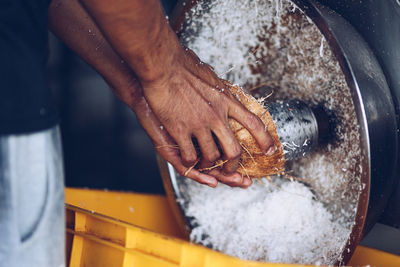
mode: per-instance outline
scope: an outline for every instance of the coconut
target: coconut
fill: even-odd
[[[233,95],[251,112],[260,118],[264,124],[266,129],[273,139],[274,145],[274,151],[271,155],[267,155],[261,151],[256,141],[248,130],[242,125],[234,119],[230,118],[229,121],[229,125],[242,148],[242,151],[239,163],[238,172],[251,178],[260,178],[281,173],[284,171],[285,158],[284,160],[284,152],[277,133],[276,127],[269,112],[259,101],[245,91],[240,87],[225,81],[225,84]]]
[[[234,85],[228,81],[224,80],[223,82],[233,96],[247,108],[251,112],[260,118],[264,124],[265,128],[273,139],[273,153],[267,155],[261,151],[256,141],[251,134],[246,128],[233,118],[229,118],[229,125],[235,136],[242,148],[237,172],[250,178],[263,178],[278,174],[284,173],[284,166],[285,162],[283,149],[277,133],[276,126],[268,110],[262,105],[260,101],[244,91],[240,86]],[[222,167],[228,160],[218,160],[214,166],[206,168],[199,169],[200,172],[208,171],[213,169]],[[186,171],[189,172],[194,166]],[[194,164],[197,165],[199,160]]]
[[[242,148],[237,172],[250,178],[263,178],[278,174],[284,173],[284,169],[285,161],[283,148],[279,139],[275,125],[269,112],[261,103],[262,101],[258,100],[246,92],[240,87],[238,85],[234,85],[228,81],[224,80],[225,85],[233,96],[240,102],[251,112],[260,118],[264,124],[265,128],[273,139],[273,153],[267,155],[261,151],[256,141],[251,134],[246,128],[233,118],[229,118],[229,125],[235,136]],[[198,170],[201,171],[208,171],[212,169],[222,167],[228,160],[218,160],[214,166]],[[199,162],[198,160],[195,165]]]

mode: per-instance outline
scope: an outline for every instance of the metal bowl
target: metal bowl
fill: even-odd
[[[338,14],[326,7],[312,0],[293,0],[297,7],[305,13],[318,28],[327,41],[332,51],[336,57],[345,76],[347,84],[350,89],[359,127],[362,172],[360,181],[366,185],[359,197],[355,225],[342,255],[343,259],[342,263],[347,263],[363,235],[367,233],[377,221],[387,203],[396,178],[396,165],[398,161],[398,148],[397,125],[394,104],[386,79],[378,62],[367,44],[351,25]],[[185,198],[180,187],[184,178],[180,177],[169,163],[158,157],[158,162],[166,191],[175,216],[187,237],[192,228],[196,226],[193,218],[186,217],[184,213],[185,201],[177,202],[176,200]],[[194,5],[196,1],[179,1],[171,17],[170,23],[175,31],[179,32],[183,22],[185,12]]]

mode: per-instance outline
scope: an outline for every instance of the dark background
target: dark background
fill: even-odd
[[[49,85],[53,92],[61,118],[61,127],[66,177],[66,186],[73,187],[88,187],[93,188],[132,191],[150,193],[163,193],[164,191],[156,162],[154,149],[150,140],[137,121],[134,113],[111,93],[108,86],[98,74],[50,33],[49,38],[49,56],[47,74]],[[163,1],[164,10],[169,15],[176,1]]]

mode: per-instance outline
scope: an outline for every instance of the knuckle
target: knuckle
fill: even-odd
[[[230,129],[228,119],[222,119],[219,117],[213,121],[214,126],[213,129],[216,133],[220,133],[222,135],[224,132],[225,134],[227,130],[230,131],[232,130]]]
[[[226,155],[226,159],[229,160],[235,160],[239,158],[241,154],[241,150],[240,146],[232,146],[231,150],[228,151]]]
[[[204,156],[205,160],[210,162],[214,162],[218,159],[220,158],[220,154],[218,150],[214,150],[210,152],[205,154]]]
[[[212,123],[214,124],[215,123],[221,122],[220,116],[218,114],[215,110],[210,110],[207,114],[207,120]]]
[[[206,122],[207,121],[199,119],[201,120],[197,121],[191,125],[191,131],[194,133],[199,133],[203,132],[205,127],[204,125],[206,125]]]
[[[196,162],[197,158],[195,153],[188,153],[190,154],[186,154],[182,156],[183,161],[187,164],[190,165],[194,164]]]

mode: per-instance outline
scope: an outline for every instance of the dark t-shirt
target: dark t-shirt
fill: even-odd
[[[46,84],[45,73],[45,67],[47,58],[48,48],[47,13],[50,0],[0,0],[0,135],[22,133],[37,131],[51,127],[57,123],[58,119],[52,100],[50,90]]]

